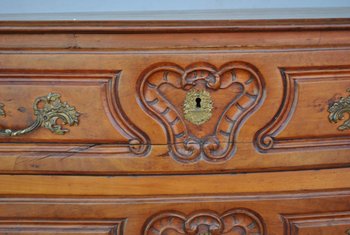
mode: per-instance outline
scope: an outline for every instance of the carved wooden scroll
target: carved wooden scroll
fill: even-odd
[[[208,63],[198,63],[192,64],[185,68],[173,63],[162,63],[151,66],[141,74],[138,86],[140,99],[143,109],[159,120],[167,131],[169,154],[176,160],[183,162],[195,162],[201,159],[212,162],[224,161],[232,157],[236,151],[235,141],[239,128],[247,117],[257,108],[263,97],[264,91],[264,80],[256,68],[249,64],[241,62],[232,62],[224,64],[220,69]],[[184,117],[184,103],[189,93],[195,91],[198,95],[207,94],[203,97],[210,97],[210,102],[207,115],[202,121]],[[191,102],[186,101],[186,105]]]
[[[193,213],[188,216],[176,211],[166,212],[157,215],[151,218],[146,224],[143,230],[143,235],[164,235],[168,234],[177,235],[232,235],[237,234],[248,235],[266,235],[264,225],[260,216],[246,209],[235,209],[226,212],[220,215],[212,211],[201,211]]]

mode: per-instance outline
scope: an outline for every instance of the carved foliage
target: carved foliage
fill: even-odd
[[[176,64],[170,63],[165,63],[153,65],[142,74],[139,80],[139,88],[140,100],[145,110],[150,112],[152,116],[156,117],[165,127],[167,131],[169,154],[175,159],[182,162],[193,162],[203,159],[210,161],[224,161],[233,156],[236,148],[234,143],[237,132],[244,119],[256,108],[263,96],[264,81],[258,71],[252,66],[248,64],[239,62],[232,62],[224,65],[219,69],[208,63],[198,63],[190,65],[184,69]],[[213,96],[214,111],[219,113],[214,124],[203,123],[200,127],[194,126],[184,119],[183,104],[187,93],[192,89],[205,90]],[[221,98],[224,96],[229,98],[223,109],[218,109],[217,104],[224,102]],[[169,97],[169,92],[183,103],[176,104]],[[213,130],[209,131],[204,135],[200,136],[197,132],[199,130],[208,130],[214,125]],[[164,87],[167,87],[167,92],[164,92]],[[217,95],[222,92],[222,97]]]
[[[237,234],[246,235],[265,235],[265,230],[264,225],[260,217],[256,214],[246,209],[235,209],[226,212],[220,215],[212,211],[199,211],[187,216],[177,211],[165,212],[157,215],[150,219],[146,224],[143,231],[143,235],[183,235],[181,234],[190,235],[233,235]]]

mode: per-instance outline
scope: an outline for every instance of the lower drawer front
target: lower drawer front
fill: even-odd
[[[217,196],[184,196],[168,197],[162,196],[150,198],[34,198],[2,198],[0,202],[0,234],[77,234],[150,235],[180,235],[184,234],[203,235],[209,234],[214,235],[225,235],[248,234],[253,235],[310,234],[346,234],[350,226],[350,209],[349,205],[350,197],[350,192],[329,192],[327,193],[285,194],[271,195]]]
[[[320,235],[343,234],[350,234],[350,227],[349,229],[350,221],[350,211],[344,212],[323,213],[307,214],[303,214],[289,215],[283,216],[285,225],[287,229],[287,234],[310,235],[316,234]]]

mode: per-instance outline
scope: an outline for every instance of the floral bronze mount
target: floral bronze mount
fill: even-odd
[[[6,129],[0,129],[0,136],[6,136],[10,137],[23,135],[34,131],[41,127],[49,129],[52,133],[62,135],[69,131],[68,129],[62,128],[61,124],[57,123],[60,118],[63,122],[62,124],[66,124],[70,126],[78,125],[79,121],[78,119],[80,114],[76,111],[75,107],[71,106],[66,102],[62,102],[60,98],[61,95],[54,93],[50,93],[46,96],[42,96],[35,99],[33,105],[34,115],[36,116],[36,120],[29,126],[23,129],[18,130]],[[6,116],[4,108],[4,104],[0,104],[0,116]]]
[[[336,123],[340,120],[343,120],[345,115],[343,114],[347,114],[349,115],[348,119],[347,119],[337,128],[339,131],[350,130],[350,95],[347,97],[342,97],[337,101],[331,104],[328,109],[329,115],[328,117],[330,122],[332,123]],[[350,89],[346,89],[348,90],[346,91],[350,93]]]
[[[264,96],[264,81],[258,70],[250,64],[242,62],[229,62],[218,68],[211,64],[202,62],[189,65],[185,68],[173,63],[161,63],[151,66],[142,73],[138,82],[138,91],[140,102],[144,110],[159,121],[166,129],[168,141],[169,155],[180,162],[196,162],[202,159],[211,162],[224,162],[233,156],[236,150],[235,139],[239,129],[243,123],[261,103]]]

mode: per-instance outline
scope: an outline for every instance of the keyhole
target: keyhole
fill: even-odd
[[[195,102],[196,100],[196,108],[201,108],[201,98],[196,98]]]

